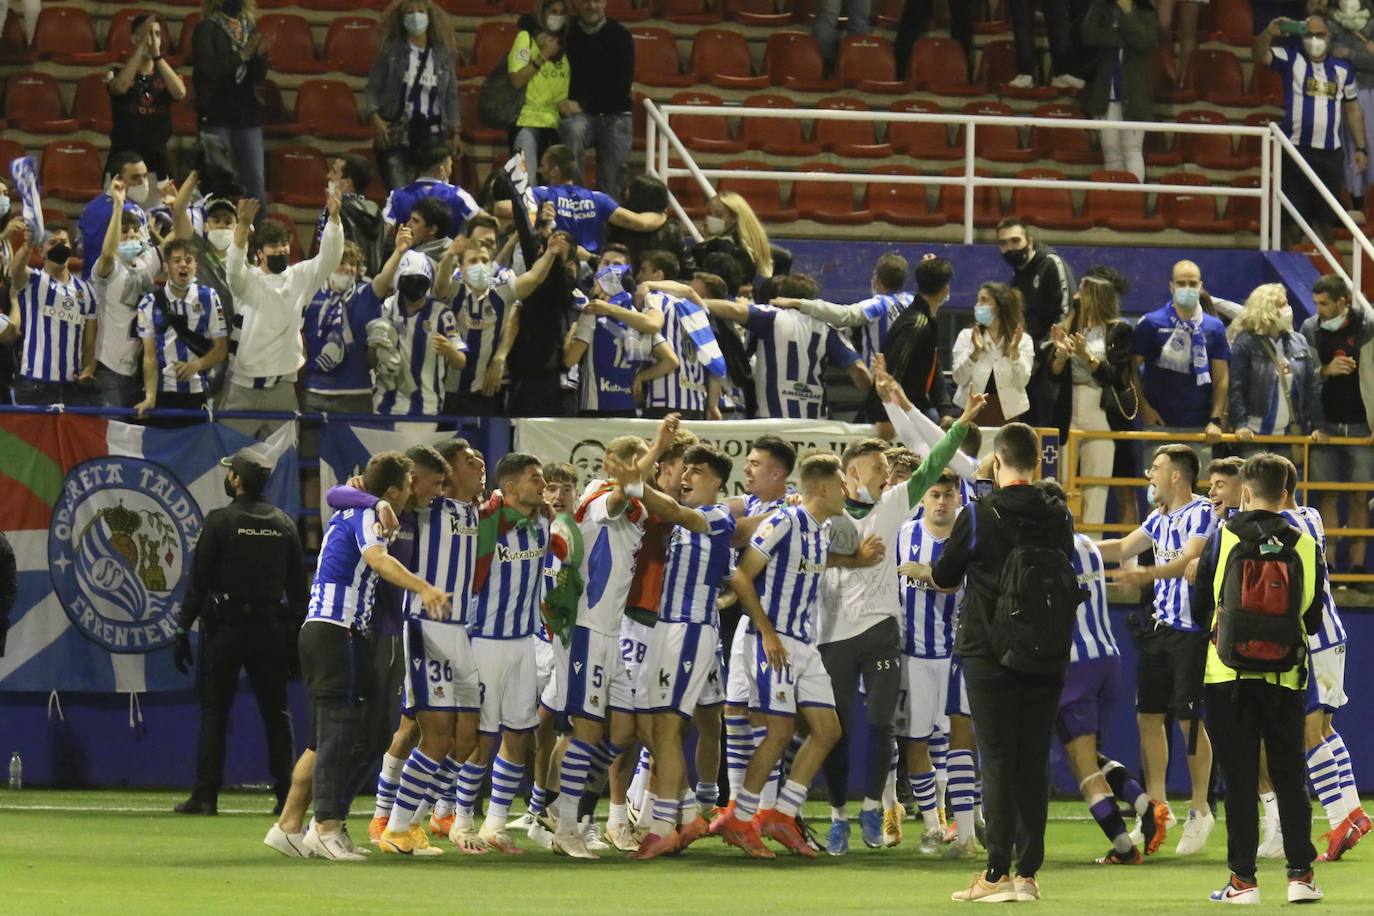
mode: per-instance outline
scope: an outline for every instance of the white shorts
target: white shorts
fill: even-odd
[[[1339,644],[1329,648],[1311,653],[1311,680],[1315,689],[1308,689],[1308,711],[1322,710],[1333,713],[1349,701],[1344,689],[1346,654],[1346,644]]]
[[[564,710],[566,700],[568,649],[555,634],[547,644],[540,639],[536,644],[536,663],[539,676],[539,704],[557,716],[561,716]]]
[[[618,637],[597,632],[582,626],[575,626],[572,632],[568,655],[568,666],[558,680],[565,683],[563,711],[566,715],[601,721],[612,710],[633,715],[635,711],[629,674],[621,657]]]
[[[556,661],[551,641],[546,641],[536,636],[536,644],[535,653],[537,680],[537,687],[539,694],[543,695],[556,669]]]
[[[749,678],[751,699],[750,709],[770,715],[795,715],[799,708],[810,707],[834,708],[835,703],[830,678],[825,668],[817,647],[787,635],[778,634],[789,660],[782,672],[776,672],[768,665],[761,641],[754,633],[749,640],[754,649],[752,663],[746,666]]]
[[[467,630],[459,624],[408,617],[404,623],[402,638],[408,667],[404,681],[403,712],[412,718],[416,711],[454,711],[477,712],[480,705],[480,690],[478,673]]]
[[[632,691],[638,691],[642,667],[647,654],[649,641],[655,627],[643,624],[627,615],[621,618],[619,645],[621,658],[627,672]]]
[[[716,624],[716,662],[714,675],[708,678],[707,682],[697,703],[698,708],[721,706],[726,702],[725,668],[722,651],[719,628]]]
[[[963,672],[963,666],[961,660],[953,657],[950,661],[949,676],[945,708],[946,717],[956,715],[971,718]],[[941,730],[948,733],[949,729],[947,725],[942,723]]]
[[[653,629],[641,675],[641,689],[635,695],[636,710],[642,714],[673,711],[689,719],[707,692],[708,684],[714,681],[719,690],[718,654],[719,635],[716,627],[707,623],[685,623],[660,621]]]
[[[929,739],[945,719],[946,699],[950,678],[950,658],[923,658],[903,656],[902,686],[899,693],[894,731],[897,737],[918,740]]]
[[[730,705],[744,707],[758,707],[758,695],[753,692],[753,682],[749,671],[754,653],[753,646],[755,635],[749,631],[747,615],[739,620],[732,638],[727,666],[726,702]]]
[[[479,730],[484,734],[495,735],[502,730],[519,732],[533,730],[538,723],[537,710],[536,639],[533,635],[509,640],[472,637],[472,647],[476,657],[480,683],[481,698]]]

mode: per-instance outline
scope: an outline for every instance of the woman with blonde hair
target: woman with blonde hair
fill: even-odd
[[[999,426],[1017,419],[1031,407],[1026,391],[1033,367],[1033,343],[1025,331],[1023,302],[1020,292],[1003,283],[989,282],[980,286],[974,312],[975,324],[959,333],[952,350],[952,374],[958,387],[954,399],[957,406],[965,406],[971,393],[988,393],[989,399],[979,419],[982,426]]]
[[[694,258],[697,264],[704,263],[705,257],[717,251],[724,251],[732,255],[741,266],[741,274],[746,282],[752,282],[756,277],[766,279],[773,276],[774,266],[771,245],[767,234],[748,202],[738,193],[726,190],[719,192],[707,202],[705,220],[700,228],[705,240],[694,247]]]
[[[389,190],[414,181],[418,151],[429,141],[439,137],[456,150],[459,121],[458,83],[453,56],[454,33],[445,11],[431,0],[392,0],[380,19],[381,47],[365,88],[362,116],[370,121],[379,167]]]
[[[1061,383],[1056,404],[1056,423],[1064,434],[1068,428],[1095,431],[1128,429],[1138,410],[1129,374],[1134,347],[1132,326],[1120,318],[1118,292],[1110,280],[1088,274],[1081,282],[1066,323],[1051,326],[1053,353],[1049,363],[1050,378]],[[1110,439],[1092,439],[1080,443],[1078,473],[1087,477],[1111,477],[1116,444]],[[1104,520],[1108,489],[1103,486],[1083,487],[1083,522],[1098,525]]]
[[[1293,315],[1283,284],[1271,283],[1259,286],[1248,297],[1241,312],[1231,324],[1237,335],[1231,347],[1228,407],[1229,419],[1239,440],[1248,441],[1259,435],[1310,434],[1314,441],[1324,441],[1325,434],[1317,430],[1322,418],[1320,367],[1316,355],[1302,336],[1293,329]]]
[[[269,65],[268,53],[273,42],[256,29],[257,7],[255,0],[203,0],[200,25],[193,32],[193,53],[195,62],[193,81],[199,133],[217,136],[231,149],[246,194],[259,200],[265,213],[267,206],[264,176],[263,114],[257,93],[257,86],[265,80]]]

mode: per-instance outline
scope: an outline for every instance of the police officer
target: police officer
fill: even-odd
[[[287,696],[287,676],[296,669],[296,638],[307,607],[307,591],[302,548],[294,520],[262,498],[272,467],[248,447],[221,461],[228,469],[224,486],[233,503],[208,514],[192,560],[192,572],[173,657],[178,670],[186,674],[193,662],[189,630],[198,619],[201,623],[198,687],[201,703],[201,722],[198,743],[196,785],[189,799],[173,809],[182,814],[217,814],[217,796],[222,783],[227,724],[241,669],[246,669],[266,729],[269,767],[279,812],[290,786],[294,746]]]

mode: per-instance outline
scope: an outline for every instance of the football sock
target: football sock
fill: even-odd
[[[924,826],[927,831],[939,829],[939,816],[937,808],[936,787],[936,774],[933,769],[924,773],[910,774],[908,778],[911,788],[924,822]]]
[[[869,798],[865,797],[862,801],[861,810],[864,811],[882,810],[882,800]]]
[[[951,750],[948,756],[949,786],[950,807],[955,819],[958,842],[965,843],[974,836],[975,783],[972,753],[967,750]]]
[[[719,801],[719,785],[715,782],[697,782],[695,790],[697,800],[702,808],[713,808],[717,806]]]
[[[742,788],[736,799],[736,805],[734,811],[734,817],[739,821],[751,822],[758,811],[760,802],[760,796]]]
[[[529,810],[531,814],[537,816],[547,813],[549,800],[547,790],[542,786],[535,782],[532,788],[529,806]]]
[[[937,807],[943,802],[948,782],[947,760],[949,751],[949,738],[947,734],[937,729],[927,741],[928,752],[934,768],[936,783],[936,793]]]
[[[455,813],[458,823],[467,828],[472,826],[475,806],[486,772],[486,767],[469,762],[464,762],[459,772],[455,785]]]
[[[1277,794],[1273,792],[1259,794],[1264,809],[1263,822],[1277,824],[1279,820],[1279,814],[1277,800]]]
[[[1098,764],[1115,797],[1121,802],[1131,806],[1137,814],[1143,816],[1149,810],[1150,800],[1148,795],[1122,764],[1103,755],[1098,754]]]
[[[607,829],[628,824],[628,805],[624,804],[618,804],[611,802],[609,808],[609,812],[607,820]]]
[[[679,824],[689,824],[701,816],[701,810],[695,791],[688,789],[683,792],[679,802]]]
[[[797,815],[807,796],[807,787],[789,778],[779,793],[776,805],[776,809],[778,813],[790,818]]]
[[[595,814],[600,798],[600,793],[594,789],[588,789],[584,791],[578,806],[578,818],[579,822],[594,820]]]
[[[655,795],[651,792],[646,791],[644,794],[643,802],[638,811],[638,817],[635,825],[642,830],[647,830],[652,823],[653,819],[653,806],[657,799]]]
[[[1324,743],[1330,747],[1340,773],[1340,783],[1344,806],[1348,815],[1357,811],[1362,811],[1362,804],[1356,786],[1351,758],[1342,737],[1338,733],[1334,733],[1326,738]]]
[[[1330,826],[1334,830],[1345,818],[1347,813],[1341,791],[1339,767],[1328,743],[1324,742],[1308,752],[1306,757],[1309,780],[1313,790],[1325,809]]]
[[[671,799],[655,799],[653,806],[652,823],[650,827],[651,833],[660,836],[666,836],[674,830],[679,810],[679,802]]]
[[[525,770],[525,765],[508,761],[498,753],[493,766],[490,801],[484,826],[493,829],[504,829],[508,816],[510,806],[519,791]]]
[[[1094,819],[1112,844],[1114,851],[1123,854],[1129,853],[1133,847],[1125,823],[1119,812],[1115,799],[1106,795],[1099,795],[1091,800],[1089,808]]]
[[[400,776],[394,805],[390,814],[387,828],[388,832],[399,833],[408,831],[418,808],[426,795],[431,790],[433,778],[440,764],[423,754],[417,747],[404,763]]]
[[[592,745],[574,738],[568,741],[559,769],[560,795],[558,817],[560,833],[568,834],[574,831],[578,816],[579,804],[585,790],[595,751]]]
[[[633,776],[627,794],[628,801],[638,809],[643,809],[647,804],[646,795],[650,770],[650,756],[647,748],[641,747]]]
[[[760,794],[760,808],[767,810],[775,807],[779,791],[782,784],[782,762],[780,759],[774,766],[770,773],[768,780]]]
[[[731,798],[735,798],[743,784],[750,756],[754,750],[753,733],[747,714],[738,716],[727,714],[724,719],[727,778]]]
[[[395,802],[400,775],[407,758],[394,757],[389,754],[384,754],[377,784],[374,818],[381,817],[389,817]]]
[[[842,805],[838,807],[830,807],[832,821],[848,822],[849,816],[847,805]]]
[[[443,818],[451,816],[454,810],[453,792],[457,777],[461,769],[461,763],[446,755],[434,780],[434,798],[433,811],[436,817]]]

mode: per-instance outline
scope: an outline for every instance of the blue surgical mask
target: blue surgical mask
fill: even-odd
[[[980,305],[974,306],[974,318],[977,323],[984,327],[989,327],[996,317],[994,306]]]
[[[8,196],[0,197],[0,216],[4,216],[9,212],[11,204]]]
[[[117,251],[120,258],[127,262],[131,262],[140,256],[144,250],[144,244],[141,240],[135,239],[122,241],[118,244]]]
[[[428,13],[421,11],[406,13],[403,18],[404,25],[409,35],[419,35],[424,34],[427,30],[429,22]]]
[[[1346,315],[1343,313],[1329,319],[1323,320],[1319,324],[1322,329],[1332,332],[1337,332],[1346,324]]]
[[[629,272],[629,265],[611,265],[607,264],[596,271],[595,277],[597,288],[608,297],[613,297],[625,291],[625,278]]]
[[[1148,506],[1152,508],[1157,506],[1157,495],[1155,486],[1152,482],[1147,489],[1146,497]]]
[[[469,287],[476,290],[486,290],[491,286],[492,272],[489,263],[477,262],[467,266],[464,271],[464,279]]]
[[[1174,290],[1173,298],[1174,304],[1180,312],[1191,313],[1196,310],[1200,302],[1200,289],[1193,287],[1180,287]]]

